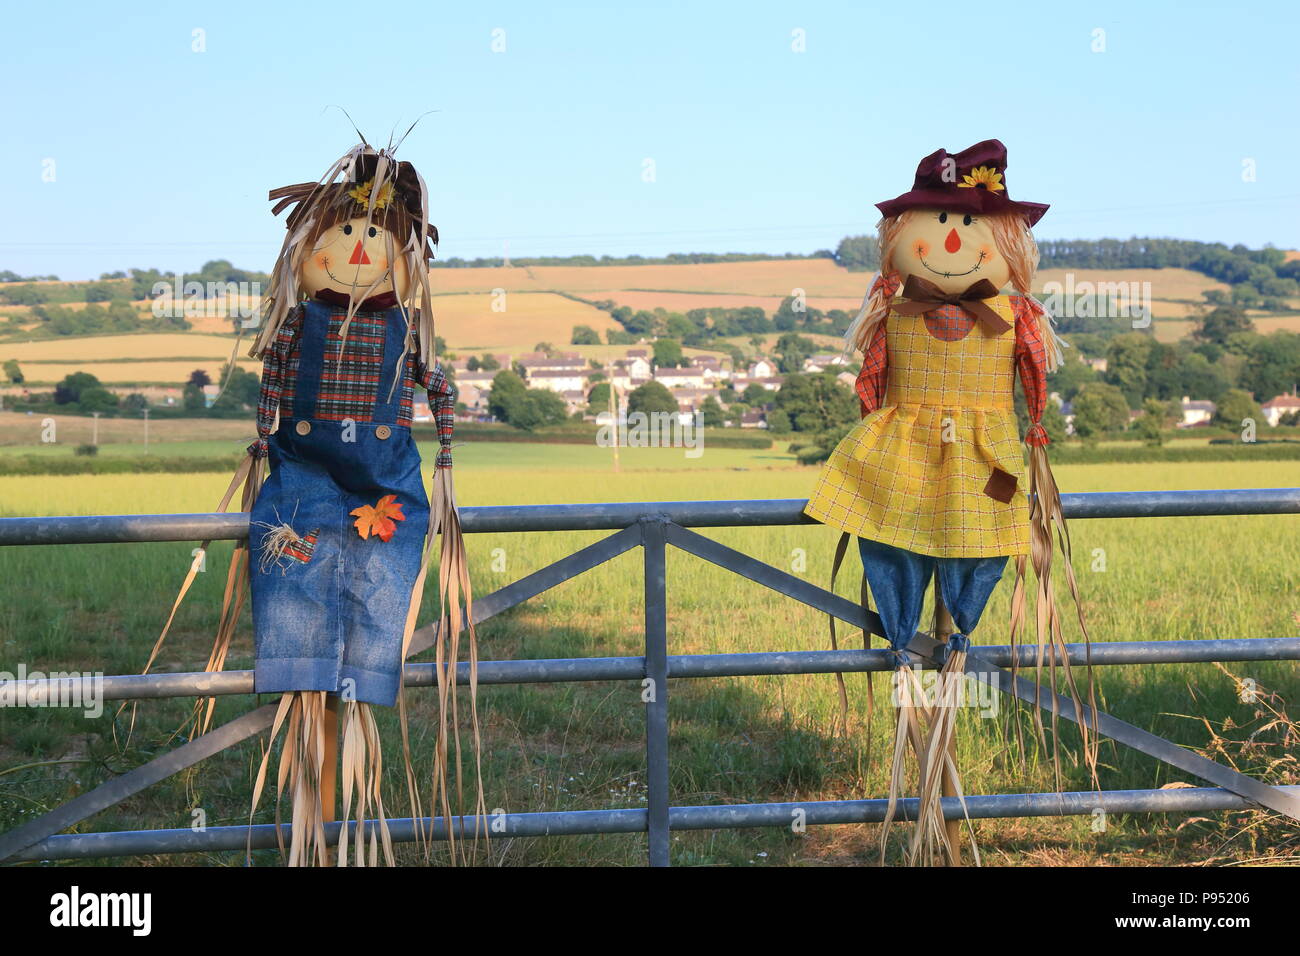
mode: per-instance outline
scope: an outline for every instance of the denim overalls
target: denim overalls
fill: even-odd
[[[255,686],[256,693],[314,690],[338,692],[346,699],[387,706],[395,704],[402,670],[401,649],[407,615],[429,522],[429,505],[421,473],[421,460],[409,429],[396,423],[402,387],[391,388],[404,352],[407,326],[400,308],[385,309],[383,343],[349,334],[340,365],[335,342],[326,343],[332,307],[310,299],[304,305],[292,413],[269,438],[270,473],[251,512],[251,589],[256,651]],[[364,368],[367,360],[380,374],[364,373],[345,387],[374,395],[371,421],[321,419],[315,416],[330,398],[320,394],[323,368]],[[395,495],[404,515],[390,540],[360,536],[350,512],[364,505],[375,506],[385,495]],[[263,561],[269,529],[288,523],[300,541],[273,561]]]

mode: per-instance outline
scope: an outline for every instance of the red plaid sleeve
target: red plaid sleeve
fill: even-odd
[[[877,327],[871,342],[864,356],[863,365],[854,385],[860,401],[862,417],[882,406],[884,400],[887,376],[887,340],[885,323],[883,320]]]
[[[1031,425],[1025,437],[1026,444],[1041,446],[1049,444],[1050,440],[1041,422],[1047,399],[1046,368],[1046,352],[1039,326],[1040,313],[1025,296],[1011,295],[1010,300],[1015,318],[1015,360],[1027,403]]]
[[[257,423],[258,439],[247,448],[248,452],[258,458],[266,457],[268,453],[268,438],[275,427],[284,384],[284,375],[296,333],[301,306],[287,315],[275,338],[264,353],[260,392],[257,410]]]
[[[430,407],[434,415],[441,447],[436,459],[436,468],[450,468],[452,464],[451,449],[454,425],[455,394],[440,364],[435,360],[431,368],[426,367],[419,357],[418,342],[415,342],[415,369],[419,383],[427,392]]]
[[[875,330],[872,340],[864,354],[863,365],[855,384],[863,417],[883,405],[887,378],[887,352],[885,323],[883,319]],[[902,283],[897,273],[883,274],[878,272],[868,292],[868,299],[882,289],[888,298],[893,298]]]

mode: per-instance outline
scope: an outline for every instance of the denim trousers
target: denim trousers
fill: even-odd
[[[409,429],[396,424],[401,388],[389,389],[403,352],[406,326],[399,309],[389,309],[372,421],[363,422],[314,419],[325,353],[330,308],[309,300],[300,333],[300,363],[295,383],[293,418],[281,421],[269,442],[270,473],[252,509],[250,577],[256,653],[254,690],[258,693],[311,690],[335,692],[361,702],[390,706],[395,703],[402,671],[402,638],[429,522],[429,504],[421,473],[421,461]],[[390,539],[361,537],[350,512],[364,505],[375,506],[384,495],[395,495],[404,516]],[[288,523],[304,544],[276,561],[262,561],[269,529]]]
[[[909,551],[860,537],[859,546],[865,575],[888,641],[896,653],[906,648],[919,627],[925,592],[932,578],[936,578],[943,601],[953,619],[956,630],[948,642],[951,648],[964,650],[1008,561],[1008,556],[977,558],[938,558]]]

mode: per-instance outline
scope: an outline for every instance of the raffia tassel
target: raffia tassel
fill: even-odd
[[[439,730],[436,744],[430,810],[440,808],[448,822],[454,816],[474,815],[475,823],[473,836],[476,845],[480,835],[487,839],[487,813],[482,781],[481,756],[481,734],[477,710],[478,651],[470,581],[463,535],[456,505],[451,468],[438,468],[435,473],[431,510],[430,547],[435,530],[441,532],[439,567],[440,616],[436,631],[435,660],[439,705]],[[470,667],[469,695],[469,717],[472,734],[474,769],[474,806],[465,807],[459,702],[455,677],[463,629],[467,634],[467,654]],[[456,832],[449,826],[447,835],[451,862],[469,862],[462,832]],[[452,796],[453,782],[455,793],[455,811]]]
[[[926,712],[923,704],[924,693],[910,665],[902,665],[894,671],[894,692],[896,696],[896,722],[886,814],[882,824],[880,839],[880,865],[885,866],[888,835],[897,810],[897,804],[906,783],[907,752],[909,747],[920,761],[924,752],[921,731],[921,722]],[[918,779],[924,776],[923,766],[918,774]]]
[[[1062,550],[1067,584],[1074,604],[1085,646],[1090,654],[1090,641],[1072,562],[1072,550],[1058,490],[1048,459],[1045,446],[1029,445],[1029,460],[1031,512],[1030,529],[1030,559],[1037,581],[1035,601],[1035,630],[1038,649],[1035,668],[1037,685],[1041,690],[1043,663],[1049,666],[1050,688],[1056,689],[1058,663],[1076,712],[1082,718],[1084,712],[1083,699],[1067,655],[1061,617],[1052,575],[1056,538]],[[1084,761],[1094,787],[1099,787],[1097,772],[1099,741],[1095,720],[1079,720]],[[1011,644],[1015,647],[1024,619],[1024,562],[1018,560],[1016,590],[1013,599]],[[1052,755],[1058,790],[1062,780],[1059,739],[1059,711],[1054,693],[1051,698]],[[1091,713],[1096,715],[1097,705],[1094,677],[1090,665],[1087,672],[1087,703]],[[1037,699],[1033,708],[1034,725],[1040,742],[1045,741],[1040,710]]]
[[[289,866],[329,865],[328,850],[325,839],[321,784],[325,758],[326,710],[325,691],[298,691],[283,694],[255,780],[249,819],[251,825],[264,788],[272,749],[282,730],[286,732],[277,771],[276,822],[277,839],[281,853],[286,854],[281,827],[281,808],[284,792],[288,788],[291,807],[291,837],[286,859]],[[247,857],[251,864],[251,829]]]
[[[343,807],[342,828],[339,839],[337,866],[349,866],[349,823],[354,795],[356,800],[355,866],[379,866],[379,852],[382,847],[384,865],[395,866],[393,848],[381,794],[383,771],[381,740],[370,704],[346,700],[343,719],[342,771],[343,789]]]
[[[950,650],[938,676],[938,693],[931,713],[932,719],[926,736],[921,762],[918,817],[907,856],[907,864],[915,866],[958,865],[960,848],[950,841],[941,803],[943,781],[946,772],[965,811],[965,800],[953,755],[956,730],[956,717],[965,683],[966,650]],[[972,823],[967,815],[966,819],[975,866],[980,866],[980,858]]]

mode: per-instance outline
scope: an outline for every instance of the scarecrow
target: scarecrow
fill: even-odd
[[[454,394],[436,358],[427,266],[439,235],[429,222],[427,186],[412,165],[362,141],[329,167],[320,180],[271,190],[276,215],[288,209],[287,234],[263,301],[263,319],[250,354],[263,360],[256,437],[222,504],[224,510],[242,483],[244,508],[251,511],[249,544],[235,551],[216,643],[207,670],[222,669],[248,581],[254,630],[256,693],[282,693],[270,738],[285,730],[276,793],[289,789],[293,810],[289,865],[328,864],[323,827],[332,810],[337,721],[342,723],[343,824],[337,863],[349,862],[348,818],[356,801],[355,863],[394,862],[380,790],[382,760],[373,707],[399,705],[408,783],[415,817],[421,815],[410,758],[401,678],[435,538],[441,534],[440,575],[441,616],[437,628],[439,703],[455,728],[455,665],[462,622],[470,622],[470,589],[451,476]],[[440,440],[430,498],[424,488],[420,456],[410,431],[415,387],[427,392]],[[446,724],[443,716],[435,756],[434,803],[448,810]],[[254,809],[265,783],[269,745],[254,786]],[[212,701],[195,719],[202,733],[212,716]],[[472,624],[469,633],[471,662],[475,655]]]
[[[1039,254],[1030,229],[1049,207],[1008,197],[1005,146],[990,139],[954,155],[940,149],[920,161],[912,190],[878,205],[880,267],[846,340],[864,355],[856,386],[863,417],[835,447],[806,506],[806,514],[843,532],[836,565],[850,535],[857,538],[865,577],[895,659],[894,696],[897,710],[887,818],[882,829],[881,856],[904,777],[909,747],[916,756],[921,811],[905,858],[912,864],[958,859],[955,835],[945,826],[939,801],[942,786],[962,796],[951,746],[970,638],[1010,558],[1016,562],[1011,631],[1013,647],[1024,620],[1026,558],[1031,557],[1037,579],[1038,641],[1059,648],[1063,639],[1051,582],[1054,528],[1061,536],[1070,590],[1077,596],[1059,498],[1045,453],[1049,440],[1041,421],[1047,398],[1045,376],[1061,362],[1061,345],[1045,309],[1029,293]],[[922,688],[907,647],[916,632],[931,579],[935,582],[936,638],[950,630],[935,691]],[[1019,374],[1031,423],[1025,437],[1030,459],[1028,496],[1012,390]],[[1094,745],[1084,727],[1085,752],[1095,768]]]

